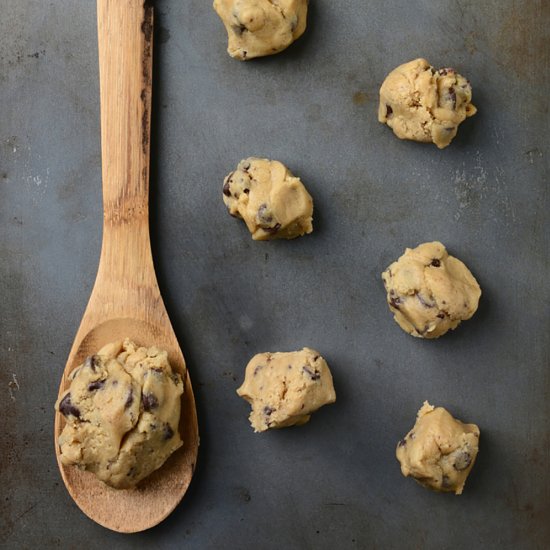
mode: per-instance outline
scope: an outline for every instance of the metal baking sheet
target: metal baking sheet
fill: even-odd
[[[201,436],[198,469],[186,498],[165,523],[141,535],[125,536],[106,531],[85,517],[72,502],[58,475],[53,448],[53,407],[62,370],[94,280],[100,250],[101,210],[98,65],[95,2],[3,0],[0,22],[0,305],[1,322],[0,543],[5,548],[423,548],[547,549],[550,539],[549,326],[548,127],[550,4],[544,1],[486,0],[311,2],[308,31],[293,47],[276,56],[241,64],[225,54],[226,34],[209,0],[156,1],[155,60],[151,200],[152,243],[161,289],[190,370],[196,394]],[[438,341],[421,341],[402,333],[387,310],[380,272],[407,247],[438,238],[471,268],[484,290],[476,316]],[[377,121],[377,91],[385,75],[396,65],[422,55],[436,66],[454,66],[472,81],[478,114],[464,123],[448,149],[400,141]],[[332,367],[338,401],[315,414],[308,426],[254,435],[247,422],[248,406],[235,395],[247,361],[255,352],[298,349],[304,345],[319,349]],[[249,154],[282,160],[305,182],[315,201],[314,234],[289,242],[253,243],[243,224],[228,216],[221,199],[222,178]],[[462,496],[435,494],[402,477],[394,453],[396,442],[412,425],[417,410],[426,399],[481,427],[481,452]]]

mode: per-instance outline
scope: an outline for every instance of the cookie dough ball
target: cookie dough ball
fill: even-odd
[[[410,432],[397,445],[396,456],[400,463],[402,474],[406,477],[410,476],[423,486],[442,492],[453,492],[460,495],[477,456],[480,432],[478,426],[474,424],[465,424],[455,418],[445,409],[441,407],[434,408],[426,400],[418,413],[416,423]]]
[[[92,472],[105,483],[115,488],[131,488],[161,466],[172,453],[183,444],[178,431],[183,383],[179,374],[173,372],[167,358],[167,352],[154,347],[149,348],[139,347],[127,338],[123,343],[118,342],[107,345],[72,372],[70,376],[70,388],[59,398],[55,409],[65,416],[66,424],[58,440],[61,463],[68,465],[74,465]]]
[[[308,423],[312,413],[324,405],[335,402],[336,398],[332,377],[326,361],[314,349],[304,348],[302,350],[293,352],[261,353],[254,356],[246,367],[245,380],[236,393],[250,403],[252,408],[249,420],[255,432],[262,432],[272,428],[280,428]]]
[[[223,188],[223,200],[231,215],[244,220],[254,240],[291,239],[312,232],[313,200],[300,179],[296,177],[280,162],[272,160],[251,157],[240,162],[235,170],[225,178]]]
[[[425,59],[419,58],[396,68],[387,76],[380,89],[380,102],[378,118],[381,123],[386,123],[399,138],[423,142],[432,142],[442,149],[449,145],[456,134],[459,124],[476,113],[476,107],[471,103],[472,93],[470,82],[451,68],[434,69]]]
[[[228,35],[228,52],[232,57],[242,60],[247,60],[257,57],[274,54],[283,50],[302,35],[306,28],[308,0],[214,0],[213,6],[225,25]]]
[[[381,274],[387,293],[387,301],[396,321],[403,330],[416,337],[434,339],[457,327],[461,321],[471,318],[477,309],[481,294],[481,290],[476,280],[464,263],[448,254],[444,246],[438,241],[422,244],[413,249],[407,248],[402,256]]]

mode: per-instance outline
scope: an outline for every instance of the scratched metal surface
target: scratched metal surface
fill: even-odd
[[[101,201],[97,47],[94,2],[4,0],[0,26],[0,311],[1,315],[0,546],[8,548],[365,548],[548,548],[550,533],[548,315],[549,287],[548,174],[549,4],[544,1],[412,1],[406,3],[316,0],[311,3],[309,30],[292,48],[278,56],[243,64],[226,56],[224,30],[208,1],[157,1],[152,189],[152,239],[160,284],[194,381],[202,440],[198,469],[188,495],[172,516],[157,529],[129,537],[108,532],[83,516],[68,496],[57,472],[53,449],[53,408],[60,375],[94,280],[100,247]],[[401,332],[388,313],[379,273],[408,246],[438,238],[470,267],[484,288],[480,309],[473,319],[439,341],[423,342]],[[454,65],[473,82],[477,116],[463,124],[453,144],[445,150],[398,140],[376,120],[377,89],[389,70],[419,55],[439,66]],[[247,424],[248,406],[235,395],[247,360],[258,351],[296,349],[306,345],[320,349],[332,367],[339,402],[318,412],[308,426],[255,436]],[[315,200],[315,233],[293,242],[254,243],[242,224],[228,216],[221,201],[221,178],[248,154],[282,159],[307,185]],[[445,406],[459,418],[480,424],[482,435],[478,460],[462,497],[431,493],[401,476],[394,454],[395,443],[409,429],[424,398]]]

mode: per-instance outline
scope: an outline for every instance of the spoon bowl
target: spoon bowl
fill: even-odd
[[[83,512],[100,525],[115,531],[128,533],[142,531],[154,526],[167,517],[181,500],[189,485],[195,468],[199,441],[195,403],[190,379],[183,356],[167,314],[156,279],[149,237],[148,210],[150,117],[151,112],[153,8],[142,0],[98,0],[98,23],[101,111],[103,203],[104,215],[102,248],[97,276],[91,296],[73,344],[60,384],[59,395],[63,394],[70,384],[69,374],[106,344],[128,337],[141,346],[156,346],[167,351],[171,368],[182,376],[184,387],[179,427],[183,446],[172,454],[162,466],[132,489],[114,489],[101,482],[94,474],[61,463],[57,440],[65,425],[65,418],[56,411],[54,432],[56,455],[62,478],[71,496]]]

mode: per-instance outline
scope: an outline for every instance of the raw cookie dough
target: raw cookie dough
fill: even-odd
[[[183,383],[179,374],[173,372],[168,362],[167,352],[154,347],[149,348],[139,347],[127,338],[123,343],[117,342],[106,345],[97,354],[87,358],[85,362],[70,374],[70,388],[62,395],[56,404],[56,409],[65,416],[66,424],[58,440],[61,462],[67,465],[74,465],[92,472],[105,483],[116,488],[130,488],[161,466],[172,453],[183,444],[178,431]]]
[[[385,123],[392,128],[398,138],[423,142],[432,142],[442,149],[449,145],[456,134],[459,124],[476,113],[476,107],[471,103],[472,91],[470,82],[451,68],[434,69],[425,59],[419,58],[397,67],[387,76],[380,89],[380,102],[378,118],[381,123]]]
[[[293,352],[261,353],[254,356],[246,366],[245,381],[236,393],[250,403],[252,408],[249,420],[255,432],[262,432],[272,428],[280,428],[308,423],[312,413],[324,405],[335,402],[336,398],[331,373],[326,362],[317,351],[307,348]]]
[[[420,484],[437,491],[446,492],[462,493],[464,485],[477,456],[480,432],[478,426],[474,424],[465,424],[454,418],[448,411],[441,407],[434,408],[426,400],[418,413],[416,422],[412,430],[397,445],[396,456],[400,463],[402,474],[406,477],[411,476]]]
[[[306,28],[308,0],[214,0],[213,6],[225,25],[228,35],[228,52],[232,57],[242,60],[247,60],[257,57],[278,53],[286,48],[303,34]]]
[[[473,316],[478,306],[481,290],[476,280],[464,263],[448,254],[442,243],[436,241],[422,244],[413,249],[407,248],[402,256],[381,274],[387,293],[387,301],[396,321],[403,330],[416,337],[431,339],[436,338],[457,327],[462,320],[466,320]]]
[[[223,192],[223,199],[231,215],[244,220],[254,240],[291,239],[312,232],[313,200],[299,178],[295,177],[281,162],[251,157],[240,162],[235,170],[224,179]]]

